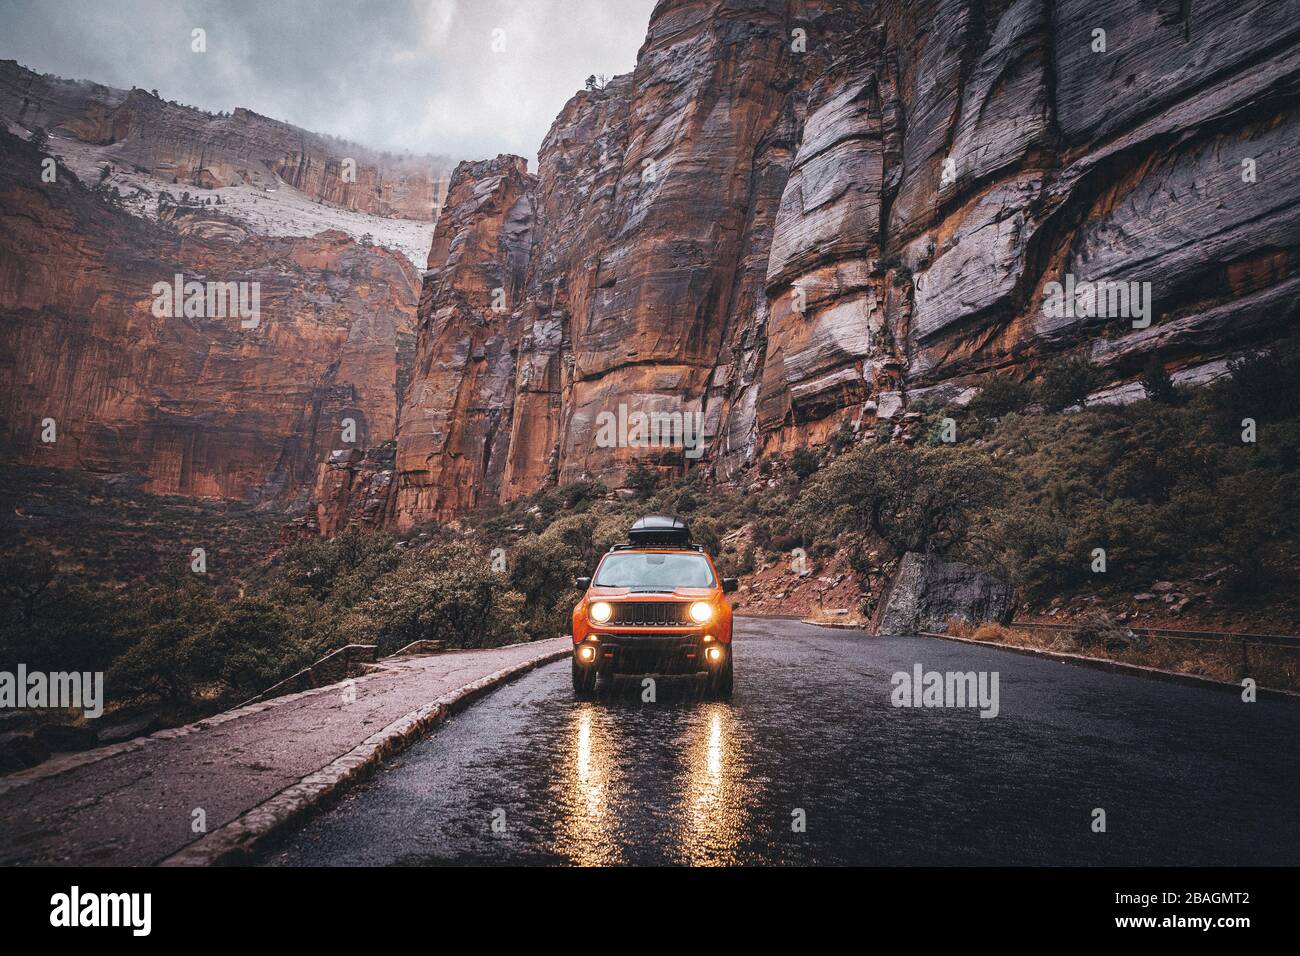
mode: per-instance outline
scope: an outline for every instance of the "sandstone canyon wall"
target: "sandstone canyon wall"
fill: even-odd
[[[279,179],[313,199],[377,216],[429,220],[435,217],[445,191],[449,162],[443,157],[396,157],[328,138],[242,108],[216,115],[162,99],[155,93],[139,89],[125,91],[92,83],[38,74],[13,61],[0,61],[0,115],[28,129],[38,127],[106,148],[100,155],[104,161],[134,169],[164,182],[209,189],[240,184],[274,188]],[[344,161],[351,159],[355,165],[345,173]]]
[[[354,420],[358,448],[391,440],[413,353],[418,273],[403,256],[326,231],[310,238],[272,238],[228,233],[218,212],[191,209],[172,227],[134,217],[110,205],[61,167],[56,182],[43,182],[41,156],[33,146],[0,130],[0,430],[6,460],[102,473],[134,472],[144,475],[149,492],[257,500],[282,506],[304,503],[314,487],[318,465],[340,446],[344,419]],[[256,328],[242,328],[239,318],[157,317],[153,287],[179,274],[192,281],[259,283],[260,318]],[[56,441],[41,441],[45,419],[54,420]]]
[[[632,73],[572,97],[542,144],[535,178],[512,156],[458,167],[435,238],[419,308],[419,358],[398,434],[396,479],[381,508],[402,526],[590,475],[618,486],[635,460],[672,472],[687,465],[682,449],[607,447],[596,441],[598,415],[619,408],[701,414],[708,446],[702,464],[724,478],[766,453],[818,442],[844,423],[867,433],[917,399],[966,400],[991,373],[1032,379],[1053,355],[1083,355],[1102,367],[1110,384],[1096,400],[1123,400],[1152,352],[1182,381],[1197,382],[1221,372],[1227,357],[1274,339],[1300,316],[1300,0],[883,0],[879,2],[661,0]],[[1044,309],[1045,285],[1069,274],[1080,280],[1151,283],[1150,327],[1135,328],[1129,317],[1062,317]]]

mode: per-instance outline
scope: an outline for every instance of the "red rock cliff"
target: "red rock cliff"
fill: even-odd
[[[511,434],[519,324],[511,308],[520,298],[531,241],[533,181],[522,158],[502,156],[490,161],[461,164],[452,176],[447,203],[436,229],[419,307],[418,345],[411,388],[402,412],[396,464],[400,478],[397,488],[397,513],[402,524],[433,516],[447,516],[498,496]]]
[[[206,188],[245,184],[274,186],[277,177],[314,199],[377,216],[427,220],[434,218],[444,191],[448,161],[439,157],[402,158],[376,152],[357,145],[335,141],[242,108],[216,115],[168,101],[141,89],[124,91],[92,83],[37,74],[12,61],[0,61],[0,115],[31,129],[38,126],[107,148],[101,156],[106,161],[145,172],[163,181]]]
[[[355,421],[357,447],[385,442],[395,436],[398,404],[411,358],[418,277],[403,256],[328,232],[306,239],[244,237],[226,241],[219,217],[192,211],[177,230],[134,218],[106,204],[61,168],[56,183],[43,183],[36,149],[0,131],[0,424],[11,461],[101,472],[143,472],[151,492],[289,502],[306,499],[315,481],[317,465],[343,443],[344,419]],[[242,328],[240,318],[156,317],[154,283],[171,283],[177,273],[189,281],[258,283],[261,315],[255,328]],[[41,442],[42,421],[54,419],[57,441]]]
[[[1187,5],[1129,0],[919,0],[852,3],[663,0],[655,10],[635,71],[569,101],[542,145],[535,184],[518,172],[503,186],[501,160],[461,167],[440,228],[421,302],[420,361],[398,441],[398,522],[423,520],[588,475],[619,484],[634,459],[670,470],[684,467],[683,449],[607,447],[596,440],[599,415],[619,409],[703,414],[706,464],[724,476],[764,453],[821,441],[843,421],[862,430],[919,398],[968,397],[990,373],[1033,377],[1045,358],[1068,351],[1099,363],[1122,396],[1153,349],[1181,381],[1200,381],[1222,369],[1224,358],[1272,338],[1296,317],[1300,278],[1300,0],[1265,0]],[[1136,329],[1130,319],[1060,318],[1044,310],[1044,284],[1066,277],[1152,284],[1151,326]],[[506,287],[509,315],[486,313],[444,270]],[[528,245],[522,295],[513,283],[524,242]]]

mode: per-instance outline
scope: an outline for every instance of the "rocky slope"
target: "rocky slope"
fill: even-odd
[[[167,225],[138,219],[114,207],[60,166],[56,182],[42,182],[41,157],[30,144],[0,131],[0,431],[8,461],[105,473],[142,473],[145,491],[290,504],[304,501],[315,484],[317,468],[343,441],[346,418],[356,423],[353,444],[360,448],[392,439],[413,352],[418,275],[404,256],[357,243],[342,233],[326,231],[310,238],[270,238],[246,235],[208,207],[182,211]],[[178,273],[187,281],[258,284],[261,316],[250,328],[241,317],[159,316],[156,282],[171,284]],[[54,442],[42,441],[46,419],[54,420]]]
[[[1083,355],[1102,367],[1108,384],[1096,400],[1124,401],[1142,393],[1134,378],[1154,351],[1179,381],[1196,382],[1221,374],[1227,357],[1268,342],[1297,319],[1300,252],[1300,0],[1183,3],[1140,0],[894,0],[879,2],[661,0],[633,73],[570,100],[542,145],[535,179],[512,157],[457,169],[421,298],[419,360],[398,435],[396,494],[384,507],[401,526],[588,475],[619,485],[636,460],[670,472],[687,466],[684,447],[612,445],[600,435],[601,413],[627,410],[702,416],[706,466],[725,477],[762,455],[821,441],[844,422],[867,436],[918,400],[967,400],[990,373],[1031,379],[1057,354]],[[1080,308],[1058,315],[1047,293],[1066,279],[1150,284],[1149,327],[1138,313],[1093,317]],[[505,308],[493,308],[493,288],[505,289]]]
[[[119,90],[93,83],[38,74],[13,61],[0,61],[0,115],[29,130],[38,127],[101,148],[97,161],[147,174],[164,183],[208,189],[245,184],[265,189],[287,184],[314,200],[376,216],[429,221],[437,216],[449,162],[443,157],[395,157],[310,132],[241,108],[217,115],[161,99],[156,92]]]

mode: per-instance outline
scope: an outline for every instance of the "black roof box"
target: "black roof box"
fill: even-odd
[[[690,544],[690,531],[685,521],[679,518],[661,515],[647,515],[636,520],[628,534],[629,543],[633,545],[665,545],[686,546]]]

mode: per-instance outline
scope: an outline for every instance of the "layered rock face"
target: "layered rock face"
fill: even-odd
[[[992,371],[1032,378],[1046,358],[1069,350],[1103,365],[1113,382],[1133,378],[1154,349],[1175,374],[1194,380],[1197,367],[1274,336],[1295,320],[1300,198],[1294,184],[1300,144],[1296,91],[1300,76],[1300,3],[1197,4],[1026,0],[878,4],[858,61],[833,68],[812,98],[769,255],[767,349],[758,401],[756,447],[776,451],[814,440],[839,418],[857,424],[893,414],[911,400],[966,395]],[[1048,282],[1150,284],[1150,314],[1096,315],[1051,309]]]
[[[445,191],[447,161],[434,157],[407,159],[380,154],[356,145],[332,142],[316,134],[238,107],[229,115],[215,115],[160,99],[157,95],[138,89],[127,91],[35,73],[12,61],[0,61],[0,114],[30,129],[39,127],[107,148],[102,154],[103,160],[148,174],[164,182],[209,189],[242,184],[273,188],[281,179],[311,198],[372,215],[427,221],[435,217]]]
[[[700,414],[704,465],[725,477],[761,455],[821,441],[843,423],[868,432],[918,399],[968,398],[989,373],[1033,378],[1048,358],[1081,354],[1106,369],[1111,398],[1141,392],[1133,380],[1154,351],[1181,382],[1211,379],[1234,353],[1269,342],[1297,320],[1300,269],[1300,0],[1186,3],[1143,0],[919,0],[852,3],[662,0],[633,73],[570,100],[542,145],[535,184],[519,175],[488,217],[463,216],[497,192],[501,161],[460,169],[421,302],[421,360],[399,438],[399,522],[440,516],[588,475],[619,485],[633,461],[671,471],[692,464],[686,446],[601,440],[602,413]],[[454,248],[458,274],[485,269],[511,288],[508,315],[486,313],[443,278],[443,250]],[[1053,306],[1052,284],[1103,283],[1098,309]],[[521,298],[501,275],[505,247],[516,263],[526,233],[530,244]]]
[[[359,244],[338,232],[324,232],[312,238],[225,237],[220,217],[192,210],[180,230],[138,219],[104,203],[62,168],[55,183],[42,181],[41,156],[28,143],[0,132],[0,419],[8,459],[103,473],[138,472],[147,476],[146,490],[161,493],[223,497],[288,504],[305,501],[315,485],[317,468],[335,449],[379,444],[395,437],[399,402],[412,361],[418,276],[404,256]],[[203,314],[166,314],[154,284],[173,285],[176,277],[203,284]],[[212,310],[208,284],[227,284],[232,304],[241,293],[249,306],[256,287],[258,316],[254,319]],[[46,441],[46,420],[53,421],[53,441]]]
[[[617,483],[635,460],[667,471],[679,469],[692,441],[725,430],[736,382],[756,380],[761,364],[767,254],[801,109],[790,76],[807,73],[789,47],[794,12],[775,4],[661,3],[634,73],[571,99],[541,146],[537,179],[519,184],[529,202],[503,195],[492,219],[507,226],[495,245],[482,239],[481,198],[494,192],[502,161],[459,168],[437,229],[421,307],[420,354],[398,444],[398,522],[449,517],[467,505],[516,497],[548,483],[593,475]],[[442,249],[463,248],[457,271],[486,268],[496,277],[506,248],[523,253],[524,282],[509,289],[507,312],[470,308],[479,337],[468,336],[463,293],[447,284]],[[621,413],[672,417],[674,440],[639,445],[634,436],[601,432],[602,417]],[[849,36],[855,4],[797,4],[807,16]],[[742,427],[735,441],[742,457],[753,439]],[[828,64],[833,49],[828,45],[807,62]],[[509,208],[532,217],[529,223],[502,214]],[[461,482],[477,473],[484,479],[467,491]],[[462,181],[482,175],[484,190]]]
[[[396,507],[404,523],[463,511],[497,494],[511,437],[518,327],[508,307],[522,292],[533,221],[532,190],[534,183],[522,158],[503,156],[491,161],[460,164],[452,177],[447,204],[435,234],[419,307],[418,348],[408,398],[403,410],[396,462],[401,476]]]

